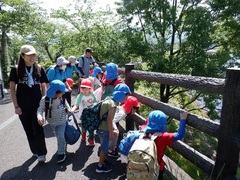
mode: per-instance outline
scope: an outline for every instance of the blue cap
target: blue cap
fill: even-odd
[[[106,80],[112,80],[117,78],[118,76],[118,72],[117,68],[118,68],[116,64],[112,63],[108,63],[106,66]]]
[[[50,82],[50,84],[49,88],[48,88],[46,93],[49,98],[54,98],[56,94],[56,91],[60,91],[64,93],[67,92],[68,92],[68,90],[63,82],[59,80],[54,80]]]
[[[121,91],[114,91],[112,94],[112,99],[117,102],[123,102],[126,96],[126,93]]]
[[[145,128],[144,131],[145,133],[156,132],[166,132],[167,130],[167,119],[166,114],[159,110],[155,110],[151,112],[150,113],[148,117],[148,123]]]
[[[95,67],[93,72],[91,76],[93,77],[97,77],[98,73],[103,73],[102,69],[99,67]]]
[[[118,84],[115,86],[114,91],[122,91],[126,93],[132,94],[129,87],[125,84],[123,83],[119,83],[121,84]]]

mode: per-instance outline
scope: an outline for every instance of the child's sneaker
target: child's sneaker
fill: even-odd
[[[86,133],[82,133],[82,138],[80,138],[84,141],[86,141]]]
[[[116,151],[109,151],[108,154],[109,157],[113,157],[116,158],[120,157],[119,153]]]
[[[94,140],[89,140],[88,142],[88,146],[95,146],[95,144]]]
[[[66,158],[66,155],[64,154],[59,154],[57,157],[57,162],[58,164],[64,162]]]
[[[112,166],[107,164],[103,164],[100,168],[98,164],[96,170],[97,173],[104,173],[102,172],[107,173],[111,171],[112,171]]]

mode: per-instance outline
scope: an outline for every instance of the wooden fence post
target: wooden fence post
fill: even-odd
[[[126,64],[125,67],[125,82],[129,87],[132,93],[134,92],[134,79],[128,76],[129,73],[134,69],[134,65],[132,64]],[[126,118],[126,131],[130,130],[134,130],[134,120],[132,120],[131,115],[128,115]]]
[[[229,68],[226,73],[226,77],[224,90],[223,97],[223,102],[221,113],[220,126],[218,131],[219,137],[218,135],[218,140],[217,155],[213,172],[213,178],[220,177],[217,179],[234,179],[237,172],[238,165],[239,159],[239,150],[237,146],[231,141],[233,135],[239,131],[240,127],[240,68]]]
[[[132,64],[126,64],[125,67],[125,82],[128,86],[133,94],[134,90],[134,79],[128,76],[129,73],[133,70],[134,70],[134,65]]]

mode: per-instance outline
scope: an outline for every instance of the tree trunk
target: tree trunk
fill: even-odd
[[[223,97],[223,105],[221,113],[221,121],[219,131],[217,154],[215,165],[213,173],[214,178],[220,176],[220,179],[234,179],[235,175],[237,172],[239,157],[239,149],[232,140],[233,135],[239,132],[240,126],[240,100],[239,102],[240,97],[239,93],[240,87],[240,69],[228,69],[226,75],[226,80]]]
[[[160,87],[160,101],[166,103],[168,103],[170,94],[170,86],[169,85],[161,84]]]
[[[5,26],[2,26],[1,45],[1,60],[2,74],[4,82],[4,85],[6,88],[8,79],[7,70],[7,66],[6,53],[7,37],[6,32],[7,30]]]

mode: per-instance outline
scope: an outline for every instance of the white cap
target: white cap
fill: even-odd
[[[70,63],[75,63],[75,64],[79,62],[77,61],[75,56],[70,56],[69,55],[68,60]]]
[[[58,66],[63,65],[69,64],[69,60],[68,62],[63,56],[59,56],[61,57],[57,58],[57,64]]]
[[[20,51],[21,55],[22,53],[26,55],[29,55],[36,54],[36,51],[34,47],[30,45],[24,45],[22,46],[21,47]]]

